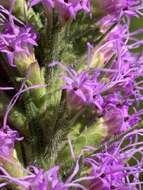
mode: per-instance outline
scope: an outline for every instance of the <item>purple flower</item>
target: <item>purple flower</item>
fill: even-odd
[[[109,190],[113,189],[122,190],[120,189],[127,190],[141,190],[142,184],[140,180],[140,176],[143,171],[142,164],[143,142],[139,140],[143,137],[143,129],[137,129],[125,135],[118,141],[114,142],[111,146],[105,145],[105,149],[103,148],[102,152],[97,152],[85,158],[82,168],[86,165],[87,175],[80,178],[75,179],[80,169],[81,163],[79,164],[80,157],[86,150],[86,154],[94,150],[94,148],[88,147],[84,149],[76,162],[75,168],[70,176],[64,182],[60,179],[59,174],[59,166],[55,166],[47,171],[35,167],[31,167],[30,171],[26,170],[28,175],[23,177],[17,178],[10,176],[4,168],[0,168],[0,178],[6,181],[1,185],[5,186],[10,183],[17,185],[25,190],[69,190],[72,186],[76,189],[87,190],[92,190],[96,189],[103,190]]]
[[[55,8],[55,9],[59,14],[60,15],[66,20],[67,19],[70,17],[75,19],[76,15],[79,11],[84,11],[88,13],[90,13],[91,9],[90,11],[90,4],[89,0],[67,0],[69,1],[63,0],[30,0],[29,2],[30,6],[33,6],[41,2],[42,2],[42,3],[47,10],[51,10],[51,9]]]
[[[7,127],[5,130],[1,129],[0,132],[0,157],[3,157],[10,158],[12,155],[15,143],[17,140],[21,140],[21,138],[19,138],[18,133],[16,131],[12,130],[11,129]]]
[[[94,177],[94,179],[88,180],[87,181],[88,186],[88,190],[92,190],[96,189],[101,190],[109,190],[113,189],[120,190],[135,190],[139,189],[141,190],[141,186],[142,182],[140,180],[140,176],[143,171],[142,164],[142,159],[143,147],[142,149],[143,142],[139,142],[139,137],[140,139],[143,135],[143,130],[139,129],[129,133],[122,138],[119,142],[117,142],[110,147],[107,146],[107,151],[106,149],[101,152],[99,152],[87,158],[85,158],[85,164],[87,164],[90,168],[91,166],[91,171],[89,175]],[[137,159],[137,154],[141,156],[142,157]],[[125,141],[128,142],[128,145],[124,145]]]
[[[64,89],[67,91],[67,100],[70,106],[77,108],[75,109],[79,109],[85,105],[92,105],[96,107],[101,111],[102,109],[100,104],[104,103],[100,94],[100,91],[102,87],[102,83],[101,85],[99,84],[98,83],[95,77],[91,78],[91,76],[86,72],[82,72],[78,73],[72,69],[69,69],[69,76],[64,77],[64,82],[65,80],[66,84],[63,88]]]
[[[0,168],[1,173],[3,173],[0,176],[1,178],[6,180],[6,184],[4,184],[5,186],[9,183],[13,183],[18,186],[25,190],[64,190],[69,190],[70,187],[80,188],[82,190],[87,190],[84,186],[75,181],[76,182],[72,181],[73,177],[75,176],[78,171],[76,167],[74,171],[72,174],[67,180],[66,182],[62,182],[62,181],[59,177],[59,166],[54,166],[54,167],[48,170],[49,171],[44,171],[43,169],[39,169],[35,167],[31,167],[31,169],[34,171],[32,172],[27,171],[28,175],[24,177],[19,178],[15,178],[11,176],[2,168]],[[77,164],[78,166],[80,165],[78,164]]]
[[[134,126],[140,123],[141,119],[138,113],[130,114],[129,113],[129,106],[126,105],[118,106],[112,102],[112,104],[107,104],[105,108],[105,112],[103,116],[105,125],[106,126],[108,130],[108,134],[112,135],[115,134],[121,134],[123,132],[127,131],[129,128]]]
[[[141,83],[136,82],[139,80],[143,73],[143,68],[142,55],[140,54],[131,52],[130,49],[139,48],[143,43],[141,39],[139,42],[136,35],[143,32],[142,28],[134,32],[129,32],[129,26],[126,24],[119,24],[109,33],[99,47],[94,49],[93,54],[89,55],[91,60],[100,54],[103,56],[104,63],[100,66],[102,67],[94,68],[89,61],[88,69],[84,71],[76,71],[72,69],[65,69],[69,75],[65,77],[64,76],[65,86],[62,88],[65,89],[67,93],[67,101],[71,108],[78,110],[87,105],[92,107],[92,109],[95,109],[95,113],[102,115],[110,135],[120,133],[137,124],[141,121],[142,109],[136,105],[143,99],[142,94],[143,87],[139,86],[143,84]],[[137,109],[132,110],[133,105]]]
[[[106,13],[106,14],[113,15],[117,18],[121,18],[122,15],[135,16],[139,16],[137,15],[142,13],[140,12],[143,8],[142,3],[140,0],[100,0],[99,3],[101,7]]]
[[[104,72],[104,69],[98,69],[89,74],[87,71],[81,72],[77,72],[72,69],[67,69],[69,76],[64,77],[66,84],[62,87],[67,93],[67,101],[70,108],[77,110],[79,110],[87,105],[92,107],[96,112],[98,116],[99,112],[103,117],[104,123],[108,130],[109,136],[115,134],[119,134],[125,131],[129,128],[140,123],[141,119],[140,115],[142,115],[142,110],[137,110],[129,114],[129,110],[136,101],[136,97],[142,97],[141,93],[137,90],[137,86],[134,80],[136,80],[136,76],[138,79],[138,75],[133,71],[133,73],[129,71],[128,63],[126,68],[124,64],[120,69],[116,69],[118,73],[111,73],[107,71],[107,81],[102,81],[102,71]],[[133,102],[129,101],[130,97],[134,98]],[[108,77],[110,77],[110,82],[108,78]],[[118,63],[117,66],[118,68]],[[106,68],[105,71],[106,73]]]
[[[11,66],[15,66],[14,61],[17,56],[21,54],[30,55],[30,54],[33,50],[33,46],[35,46],[37,45],[36,41],[37,37],[37,34],[35,33],[30,25],[24,25],[18,26],[13,23],[13,21],[9,22],[8,22],[3,25],[3,30],[0,34],[0,52],[5,53],[7,56],[8,61]]]
[[[64,187],[64,183],[61,181],[60,180],[58,176],[59,167],[57,166],[54,167],[46,172],[43,170],[39,170],[35,168],[35,176],[31,175],[32,176],[27,177],[26,181],[30,184],[29,185],[28,189],[35,190],[47,190],[47,188],[51,190],[68,190],[66,189],[68,188]]]
[[[73,69],[71,70],[70,68],[71,77],[66,76],[65,78],[64,76],[64,79],[66,83],[66,85],[62,88],[67,90],[67,96],[70,97],[71,95],[72,99],[69,98],[69,102],[70,101],[75,104],[76,103],[80,105],[80,104],[87,103],[92,96],[93,91],[91,87],[90,89],[89,77],[87,73],[83,72],[79,73],[80,74],[76,73]]]

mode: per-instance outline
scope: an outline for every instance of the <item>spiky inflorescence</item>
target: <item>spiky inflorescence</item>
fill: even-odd
[[[101,32],[106,33],[111,27],[111,31],[106,35],[101,43],[95,47],[88,43],[89,52],[88,59],[88,66],[83,70],[77,70],[77,71],[72,68],[67,69],[67,76],[64,77],[65,84],[63,87],[67,92],[67,100],[69,105],[73,108],[80,109],[87,106],[91,106],[96,112],[97,116],[102,116],[104,120],[110,134],[118,134],[126,130],[130,127],[138,124],[141,120],[142,110],[139,105],[142,99],[142,83],[140,79],[143,73],[142,54],[140,53],[136,53],[133,51],[142,46],[142,41],[137,38],[138,34],[142,33],[142,29],[138,29],[138,30],[134,32],[130,32],[130,23],[125,23],[124,16],[122,22],[114,24],[113,29],[111,25],[112,24],[105,21],[109,19],[109,15],[104,17],[102,21],[100,22]],[[98,57],[103,58],[99,66],[98,62]]]
[[[95,118],[102,118],[103,124],[108,131],[109,137],[116,134],[120,134],[127,131],[119,140],[114,140],[111,145],[107,142],[103,146],[98,148],[88,147],[84,148],[76,162],[74,168],[69,176],[64,180],[60,179],[59,172],[60,167],[56,166],[46,171],[33,166],[26,170],[26,175],[23,177],[13,177],[4,166],[0,168],[0,177],[2,180],[0,187],[4,187],[9,184],[13,184],[24,190],[67,190],[72,187],[76,189],[91,190],[97,189],[100,190],[108,190],[112,189],[121,190],[142,190],[142,158],[143,152],[142,143],[143,129],[136,129],[131,132],[126,130],[140,123],[143,111],[140,105],[143,98],[142,93],[143,55],[132,51],[138,48],[143,44],[143,40],[138,40],[137,35],[143,32],[142,28],[134,32],[130,32],[130,21],[133,16],[138,16],[141,14],[142,4],[138,1],[126,0],[116,1],[106,0],[108,1],[101,0],[99,4],[105,12],[103,18],[99,20],[98,24],[103,35],[99,43],[95,47],[88,43],[89,50],[88,59],[88,66],[81,70],[76,70],[70,67],[66,68],[67,74],[64,78],[65,84],[61,87],[66,93],[66,101],[68,106],[71,110],[78,111],[83,108],[90,107],[95,115]],[[3,30],[0,34],[0,52],[6,53],[10,65],[14,66],[14,59],[21,54],[27,55],[31,54],[31,49],[37,45],[36,40],[37,36],[30,26],[19,22],[12,16],[10,12],[0,7],[1,14],[3,14],[3,20],[2,24]],[[76,18],[76,14],[80,11],[84,11],[90,13],[90,4],[88,0],[71,0],[67,1],[63,0],[30,0],[30,6],[34,6],[40,2],[44,5],[45,10],[50,12],[54,9],[61,16],[65,19],[70,18]],[[4,117],[4,124],[0,132],[0,158],[4,158],[10,160],[13,152],[16,140],[21,140],[15,131],[7,127],[7,117],[15,102],[20,95],[25,89],[26,83],[24,82],[18,93],[14,98]],[[99,56],[101,59],[99,64],[97,59]],[[74,150],[70,151],[74,154]],[[75,162],[75,155],[73,157]]]

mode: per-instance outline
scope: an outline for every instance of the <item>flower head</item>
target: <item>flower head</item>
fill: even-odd
[[[36,39],[37,41],[37,33],[36,33],[31,25],[26,25],[16,18],[7,10],[0,6],[0,14],[2,15],[3,21],[1,25],[2,31],[1,29],[0,36],[0,52],[5,53],[7,57],[8,61],[11,66],[15,66],[15,58],[19,57],[19,55],[27,55],[27,56],[33,53],[33,47],[36,46],[37,46]]]
[[[54,166],[54,167],[48,170],[49,171],[44,171],[43,169],[39,169],[35,167],[31,167],[32,171],[32,172],[27,171],[28,175],[24,177],[19,178],[15,178],[11,176],[2,168],[0,168],[0,172],[2,173],[0,176],[1,178],[6,180],[7,182],[8,183],[4,184],[5,186],[9,183],[13,183],[18,186],[25,190],[64,190],[69,190],[71,186],[72,187],[79,188],[83,190],[86,190],[86,188],[84,188],[84,186],[77,182],[72,181],[72,180],[75,175],[72,174],[68,179],[66,182],[64,182],[60,179],[59,174],[59,166]]]
[[[17,55],[22,54],[28,55],[31,53],[32,49],[32,47],[37,45],[36,40],[37,36],[30,25],[16,26],[9,22],[4,25],[4,31],[0,33],[0,52],[4,53],[7,55],[8,61],[11,66],[15,66],[14,64],[14,60]]]
[[[142,183],[140,180],[140,175],[141,175],[143,171],[142,164],[142,158],[141,158],[137,160],[137,159],[136,155],[141,156],[143,152],[142,146],[143,142],[139,142],[139,136],[143,136],[142,129],[141,129],[129,133],[122,138],[120,142],[117,142],[110,147],[104,151],[95,153],[92,156],[85,159],[85,163],[89,166],[91,167],[90,177],[91,176],[95,177],[93,178],[95,179],[89,180],[88,187],[89,190],[99,189],[100,190],[105,190],[105,189],[109,190],[113,189],[120,190],[134,190],[141,189],[141,185]],[[131,143],[128,145],[124,145],[125,141]]]
[[[139,0],[103,0],[99,1],[99,3],[101,7],[106,13],[106,14],[110,15],[114,15],[116,18],[120,18],[124,15],[133,16],[138,16],[138,14],[141,14],[140,10],[142,10],[143,6],[141,1]]]
[[[88,65],[89,67],[83,71],[76,71],[72,69],[67,69],[68,76],[64,76],[65,86],[62,88],[65,89],[67,93],[67,100],[69,105],[73,108],[79,109],[84,106],[94,106],[91,108],[97,110],[94,112],[102,116],[104,121],[110,135],[117,134],[127,130],[128,128],[138,124],[141,121],[142,109],[138,107],[137,101],[139,103],[142,98],[142,90],[143,88],[139,85],[143,84],[137,82],[141,77],[143,72],[142,55],[137,53],[133,53],[131,50],[138,48],[143,44],[142,40],[138,41],[136,35],[142,32],[141,29],[134,32],[129,32],[129,26],[126,24],[119,24],[113,28],[110,32],[104,39],[100,46],[95,48],[94,49],[90,56],[93,63],[92,57],[94,58],[101,54],[102,54],[103,60],[102,58],[103,64],[99,67],[94,67],[89,61]],[[133,109],[133,107],[137,109]]]
[[[67,0],[69,1],[63,0],[38,0],[40,1],[34,0],[30,0],[29,2],[30,6],[33,6],[39,3],[39,2],[43,2],[42,3],[47,10],[50,10],[54,8],[59,14],[60,15],[65,19],[71,18],[70,17],[75,19],[76,15],[79,11],[84,11],[88,13],[91,11],[90,8],[90,4],[89,0]]]
[[[35,171],[34,170],[35,174],[36,175],[32,175],[28,177],[27,178],[26,180],[29,185],[28,189],[35,190],[47,190],[47,188],[48,188],[52,190],[68,190],[66,189],[68,188],[64,187],[64,183],[61,181],[60,180],[58,176],[59,167],[57,166],[56,166],[52,168],[46,172],[43,170],[38,170],[38,169],[33,167]]]

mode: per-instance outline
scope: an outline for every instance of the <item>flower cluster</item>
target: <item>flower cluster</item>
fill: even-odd
[[[37,37],[37,34],[35,33],[30,25],[25,25],[19,26],[15,24],[14,23],[13,19],[10,19],[10,20],[4,23],[3,26],[3,30],[0,34],[0,52],[4,53],[7,55],[8,61],[11,66],[15,66],[14,61],[14,60],[19,54],[23,54],[28,55],[32,52],[32,47],[37,45],[36,41]]]
[[[119,19],[123,16],[126,15],[130,17],[135,16],[141,15],[141,11],[143,7],[142,1],[138,0],[100,0],[102,1],[98,1],[98,2],[100,6],[105,12],[107,15],[111,15],[117,19]]]
[[[69,18],[70,17],[74,19],[75,19],[76,15],[79,11],[84,11],[88,13],[92,12],[91,11],[90,8],[90,4],[89,0],[67,0],[69,1],[63,0],[38,0],[40,1],[34,0],[30,0],[29,2],[30,6],[33,6],[39,3],[39,2],[43,2],[42,3],[47,10],[51,10],[51,9],[55,8],[55,9],[59,14],[60,15],[65,19]]]
[[[142,40],[138,40],[137,35],[141,33],[143,29],[140,29],[134,32],[129,32],[130,25],[124,23],[116,24],[106,36],[102,43],[98,46],[94,48],[92,45],[88,44],[89,52],[89,60],[88,67],[82,71],[76,71],[70,67],[68,70],[68,76],[64,77],[65,85],[63,88],[67,91],[67,100],[70,106],[79,110],[83,107],[90,106],[96,110],[97,116],[100,115],[104,118],[105,124],[107,127],[110,134],[118,134],[126,130],[130,127],[138,124],[141,120],[142,110],[139,105],[143,98],[142,93],[142,82],[140,79],[143,73],[143,69],[142,54],[133,52],[134,50],[139,48],[142,44]],[[106,18],[103,25],[100,30],[106,32],[109,27],[110,29],[110,23],[106,23]],[[96,64],[96,60],[98,56],[102,57],[101,63]]]
[[[132,132],[122,138],[120,142],[113,144],[113,146],[105,151],[98,153],[93,154],[92,156],[85,159],[85,163],[92,168],[91,171],[90,175],[94,177],[88,185],[88,189],[90,190],[97,189],[101,190],[105,189],[109,190],[114,189],[121,190],[134,190],[141,189],[140,175],[143,171],[142,166],[142,142],[137,142],[138,138],[141,134],[142,137],[142,129],[140,130],[135,130],[135,132]],[[127,139],[130,144],[125,147],[123,147],[123,142]],[[137,161],[137,154],[140,155],[141,159]],[[132,165],[128,164],[130,163],[135,163]],[[136,136],[136,141],[135,139]]]
[[[59,61],[54,61],[53,64],[58,64],[65,68],[67,74],[63,76],[64,83],[59,94],[64,91],[63,96],[59,102],[57,107],[48,102],[48,93],[36,91],[36,88],[46,87],[43,85],[47,66],[43,72],[34,55],[33,47],[36,46],[37,35],[32,26],[24,23],[12,16],[11,12],[0,6],[0,17],[2,17],[0,36],[0,53],[6,55],[8,62],[11,66],[17,66],[18,78],[20,73],[25,77],[18,92],[12,98],[3,116],[3,125],[0,131],[0,161],[2,161],[0,168],[0,187],[5,188],[10,185],[23,190],[68,190],[73,189],[80,190],[140,190],[143,188],[142,184],[143,166],[143,140],[143,129],[139,128],[134,129],[133,127],[139,125],[142,119],[143,111],[141,103],[143,99],[143,82],[142,78],[143,72],[143,54],[137,51],[143,44],[143,40],[138,40],[138,35],[143,34],[143,29],[139,29],[134,32],[130,32],[130,21],[133,16],[137,17],[141,14],[142,4],[140,0],[101,0],[97,3],[104,13],[104,17],[98,21],[101,37],[97,40],[97,44],[88,43],[88,64],[76,69],[64,66]],[[24,98],[22,112],[29,126],[25,128],[27,141],[23,146],[28,142],[32,151],[38,150],[32,161],[38,160],[42,166],[45,161],[45,150],[48,148],[51,152],[57,148],[57,152],[53,155],[58,155],[59,151],[56,145],[51,146],[51,142],[56,144],[55,136],[57,135],[58,141],[63,137],[60,148],[66,144],[63,133],[68,130],[73,122],[66,121],[76,113],[87,109],[93,110],[92,117],[95,117],[94,121],[101,120],[108,131],[106,141],[102,139],[99,141],[104,144],[96,148],[89,146],[83,148],[78,158],[74,154],[74,147],[70,141],[70,145],[71,153],[73,158],[72,162],[74,167],[68,172],[68,176],[60,175],[60,167],[57,163],[58,158],[51,158],[55,161],[56,165],[46,171],[39,167],[32,166],[25,169],[20,165],[24,175],[14,176],[11,170],[10,161],[13,162],[12,169],[18,167],[14,154],[15,142],[22,140],[16,131],[8,128],[8,116],[13,107],[22,93],[34,89],[35,96],[29,91]],[[29,6],[31,7],[41,2],[50,16],[54,11],[66,20],[70,18],[75,19],[78,12],[83,11],[87,13],[91,13],[90,0],[29,0]],[[63,113],[63,119],[61,112],[64,110],[58,108],[63,105],[68,114]],[[108,140],[113,135],[121,135],[116,139]],[[14,88],[8,87],[1,87],[0,90],[9,90]],[[53,129],[45,123],[50,121]],[[61,136],[56,133],[60,127]],[[53,124],[50,119],[54,116]],[[31,137],[27,138],[28,135],[34,137],[34,141]],[[64,128],[65,123],[70,126]],[[26,155],[23,149],[21,154]],[[87,134],[89,128],[94,129],[88,125]],[[86,114],[82,117],[86,120]],[[24,67],[25,62],[29,65]],[[51,157],[52,152],[47,156]],[[26,159],[22,162],[29,162]],[[49,134],[44,134],[46,130]],[[61,133],[63,126],[64,132]],[[42,42],[39,47],[42,47]]]
[[[85,190],[86,188],[81,184],[77,182],[72,181],[73,177],[75,177],[75,175],[71,175],[70,177],[70,181],[69,179],[65,182],[62,181],[59,177],[59,166],[55,166],[47,171],[42,170],[35,167],[31,167],[32,172],[31,173],[28,169],[26,172],[30,174],[22,178],[15,178],[11,176],[3,169],[1,169],[1,173],[0,177],[5,180],[15,184],[19,186],[21,188],[25,190],[47,190],[47,188],[50,190],[67,190],[71,188],[71,187],[78,188]],[[7,184],[7,183],[3,183],[2,186],[8,185]],[[76,173],[78,172],[77,170]]]
[[[139,129],[129,133],[122,138],[120,142],[115,142],[112,147],[104,148],[100,153],[95,150],[96,153],[92,153],[94,149],[90,147],[86,147],[81,153],[88,152],[92,155],[84,158],[84,165],[88,173],[86,176],[82,176],[81,178],[77,178],[78,174],[80,171],[79,163],[80,157],[77,161],[74,169],[71,175],[63,182],[59,177],[59,166],[55,166],[47,171],[42,170],[35,167],[31,167],[29,172],[27,169],[28,176],[23,177],[19,178],[15,178],[9,175],[5,170],[1,168],[1,173],[0,177],[8,181],[2,185],[5,186],[7,182],[13,183],[17,184],[20,187],[25,190],[46,190],[47,188],[50,190],[67,190],[73,187],[76,189],[88,190],[92,190],[96,189],[103,190],[105,189],[110,190],[114,189],[121,190],[134,190],[141,189],[141,183],[139,178],[141,173],[143,172],[142,165],[142,161],[143,147],[142,149],[143,142],[139,142],[139,138],[143,136],[143,129]],[[130,144],[126,146],[123,145],[126,139]],[[137,160],[137,152],[142,158]],[[134,164],[130,164],[131,161]]]

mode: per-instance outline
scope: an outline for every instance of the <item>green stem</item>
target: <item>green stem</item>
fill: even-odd
[[[19,72],[21,76],[21,77],[25,77],[25,74],[29,68],[30,66],[30,74],[28,79],[29,83],[30,86],[35,85],[44,85],[45,83],[43,73],[42,73],[39,65],[36,59],[35,58],[34,52],[31,52],[31,55],[27,56],[26,54],[20,54],[20,53],[15,56],[15,63]],[[30,92],[32,92],[31,96],[33,100],[33,101],[36,105],[36,106],[40,107],[41,105],[41,99],[46,93],[46,89],[44,88],[39,88],[41,87],[34,89]]]
[[[31,98],[27,93],[25,96],[25,105],[27,116],[28,121],[29,123],[30,137],[32,141],[31,140],[31,144],[29,144],[29,148],[30,148],[32,153],[31,160],[32,163],[36,161],[34,160],[38,160],[41,155],[42,154],[44,145],[43,144],[43,134],[42,127],[41,127],[39,122],[40,118],[39,110],[35,105],[31,99]],[[28,161],[28,158],[27,159]]]

